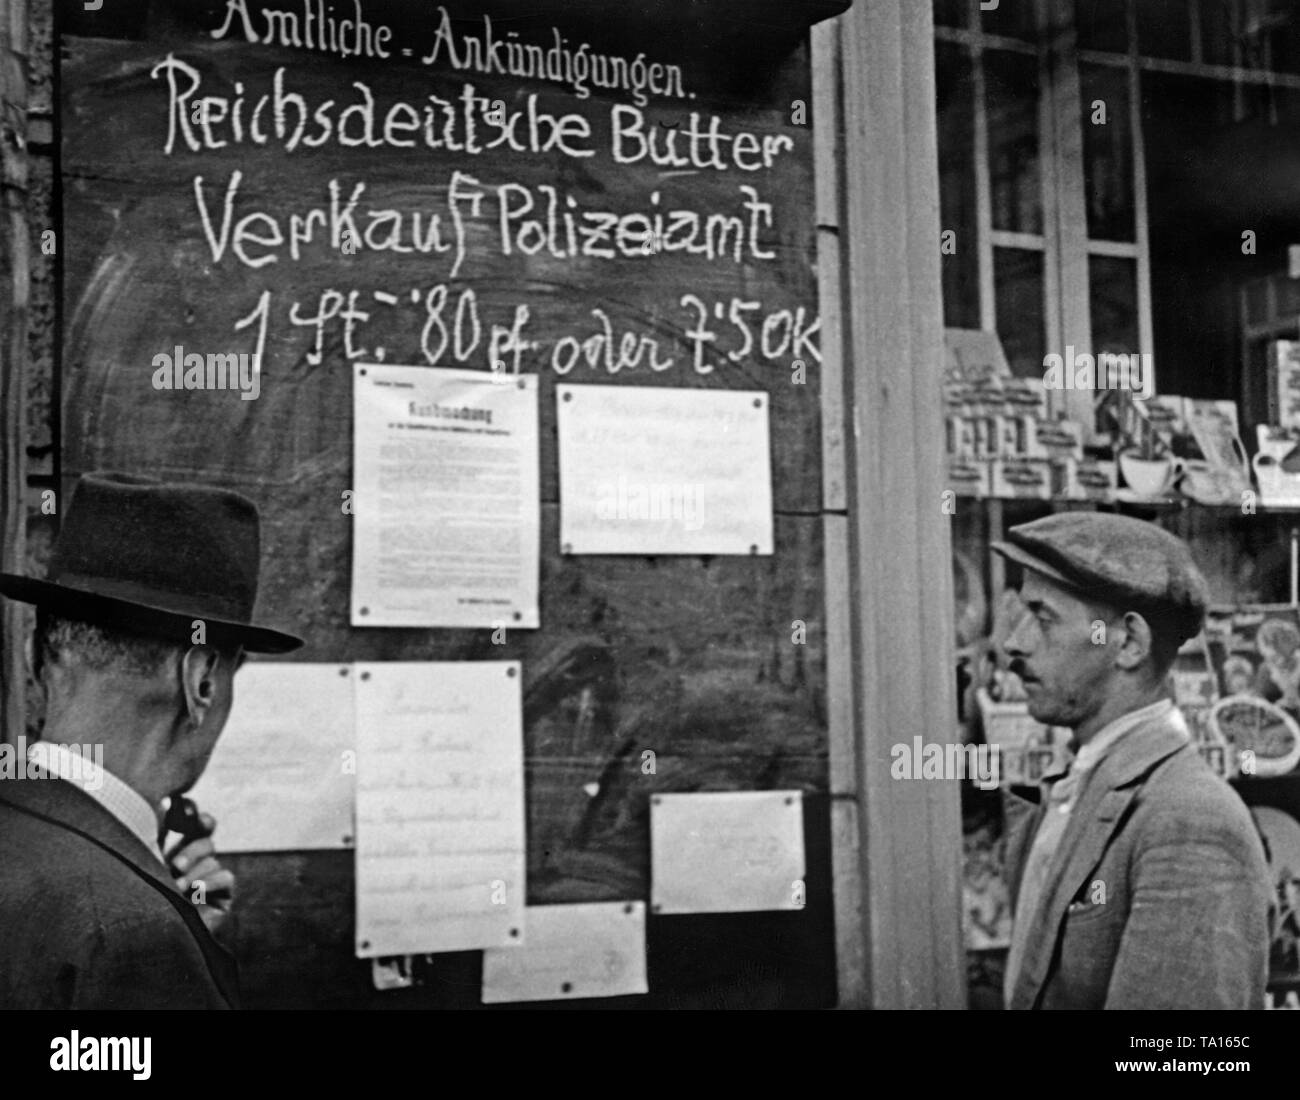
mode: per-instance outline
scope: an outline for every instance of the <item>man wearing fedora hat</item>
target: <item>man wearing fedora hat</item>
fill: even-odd
[[[77,484],[44,581],[0,573],[0,594],[37,606],[37,630],[28,650],[33,672],[45,695],[45,725],[24,767],[0,787],[0,831],[6,851],[0,863],[0,1008],[224,1008],[238,1005],[233,961],[212,937],[197,902],[233,882],[215,860],[210,839],[197,840],[162,854],[164,807],[201,776],[231,709],[234,673],[246,652],[284,653],[301,645],[300,639],[251,623],[258,581],[259,525],[253,502],[226,490],[110,474],[84,476]],[[92,762],[79,749],[92,745],[96,751]]]
[[[1040,805],[1008,797],[1005,852],[1015,922],[1003,987],[1012,1009],[1100,1008],[1262,1008],[1267,973],[1269,881],[1261,842],[1241,798],[1203,762],[1165,686],[1179,645],[1199,632],[1207,601],[1207,588],[1184,543],[1151,523],[1112,514],[1060,513],[1012,529],[993,549],[1023,568],[1022,615],[1004,645],[1012,670],[1023,680],[1030,714],[1041,723],[1071,728],[1076,752],[1066,774],[1046,779]]]

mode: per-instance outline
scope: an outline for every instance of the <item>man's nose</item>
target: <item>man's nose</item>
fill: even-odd
[[[1028,614],[1026,611],[1021,611],[1017,617],[1012,631],[1004,641],[1001,648],[1008,658],[1023,657],[1027,655],[1027,642],[1023,633]]]

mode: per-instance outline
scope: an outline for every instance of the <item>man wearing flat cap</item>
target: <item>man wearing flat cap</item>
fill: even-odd
[[[237,1008],[235,964],[209,932],[210,913],[198,905],[234,882],[215,860],[210,839],[189,839],[163,854],[165,807],[194,785],[207,764],[232,706],[234,674],[246,651],[276,653],[297,648],[299,639],[252,623],[259,566],[259,520],[253,503],[231,491],[108,474],[84,476],[77,484],[44,580],[0,573],[0,594],[37,606],[37,628],[28,650],[33,672],[45,696],[45,726],[24,764],[0,781],[0,1008]],[[204,814],[194,834],[210,833],[215,822]]]
[[[1262,845],[1246,808],[1234,791],[1205,765],[1165,684],[1179,646],[1199,632],[1207,601],[1207,588],[1184,543],[1151,523],[1109,514],[1066,512],[1013,528],[993,549],[1023,568],[1022,615],[1004,646],[1012,669],[1023,681],[1031,716],[1041,723],[1071,728],[1076,752],[1066,774],[1045,780],[1041,805],[1007,799],[1006,864],[1015,920],[1004,985],[1007,1006],[1014,1009],[1163,1009],[1262,1008],[1267,974],[1269,882]]]

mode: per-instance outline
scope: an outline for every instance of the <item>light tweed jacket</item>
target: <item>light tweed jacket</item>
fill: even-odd
[[[1236,793],[1212,772],[1167,715],[1131,730],[1097,765],[1075,805],[1050,868],[1036,922],[1030,930],[1022,967],[1007,1006],[1014,1009],[1237,1009],[1262,1008],[1267,971],[1271,885],[1260,840],[1249,813]],[[1016,905],[1024,866],[1044,808],[1007,793],[1006,865],[1012,904]]]

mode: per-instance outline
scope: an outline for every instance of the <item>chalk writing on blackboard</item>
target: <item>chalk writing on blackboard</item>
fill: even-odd
[[[384,360],[418,330],[418,350],[426,364],[520,371],[524,359],[540,359],[558,376],[583,365],[595,371],[668,371],[679,363],[660,336],[620,327],[600,307],[590,310],[590,325],[540,336],[528,303],[494,301],[489,315],[474,287],[453,284],[495,275],[500,260],[583,266],[596,262],[655,265],[684,261],[748,269],[781,262],[775,204],[766,191],[768,174],[796,150],[793,136],[742,124],[710,110],[692,110],[671,128],[659,127],[641,105],[612,102],[577,110],[573,99],[521,92],[507,100],[468,81],[455,90],[441,83],[422,97],[380,89],[376,80],[353,80],[345,90],[295,78],[284,64],[257,79],[229,81],[169,51],[150,71],[167,89],[164,156],[216,156],[227,163],[233,150],[271,149],[296,157],[350,149],[425,157],[431,151],[455,154],[459,161],[395,201],[391,189],[332,171],[296,190],[290,204],[243,166],[191,177],[194,210],[208,255],[216,269],[257,271],[283,264],[314,264],[367,253],[433,259],[439,278],[377,286],[336,283],[311,293],[266,289],[233,321],[233,332],[252,331],[256,357],[285,330],[309,329],[308,365],[320,365],[328,347],[342,346],[345,360]],[[805,307],[738,296],[711,300],[690,291],[677,296],[675,317],[664,317],[689,349],[689,368],[698,374],[757,359],[783,363],[820,361],[819,318]],[[645,192],[612,198],[603,191],[501,175],[499,156],[581,161],[598,158],[618,168],[643,167],[658,173]],[[312,18],[267,10],[262,36],[247,28],[246,40],[297,46],[319,40],[321,14]],[[672,173],[735,174],[734,186],[710,189],[693,202],[668,185]],[[456,70],[476,70],[473,48],[465,54],[441,28],[426,63],[442,60]],[[544,60],[527,70],[533,78],[566,82],[563,62]],[[495,157],[488,172],[466,172],[464,158]],[[228,32],[237,7],[241,24],[249,17],[233,3],[217,38]],[[382,344],[366,330],[389,334]],[[555,31],[560,58],[566,40]]]
[[[463,31],[458,37],[446,8],[439,5],[437,26],[430,46],[420,59],[425,66],[445,62],[455,69],[551,81],[567,86],[579,100],[589,98],[592,86],[629,92],[640,106],[649,102],[645,93],[684,99],[681,67],[647,60],[644,51],[632,59],[598,53],[586,42],[573,44],[552,26],[549,49],[535,43],[520,43],[518,31],[495,31],[490,17],[484,13],[482,34]],[[387,60],[398,55],[408,59],[415,53],[411,47],[388,48],[394,32],[386,23],[366,20],[359,0],[347,10],[354,18],[337,17],[325,0],[305,0],[286,9],[264,8],[260,23],[253,18],[245,0],[227,0],[224,22],[211,32],[214,39],[241,35],[249,43]]]
[[[534,191],[517,183],[485,184],[465,173],[453,170],[448,179],[446,212],[365,207],[356,210],[367,188],[365,181],[356,183],[344,201],[344,188],[336,178],[327,183],[328,199],[279,218],[263,210],[234,212],[244,174],[236,169],[227,181],[220,201],[201,175],[194,178],[196,209],[213,262],[220,263],[227,255],[252,270],[285,260],[300,261],[307,246],[339,252],[350,238],[358,251],[435,254],[453,252],[448,277],[459,275],[467,255],[467,220],[483,216],[484,209],[496,210],[497,250],[502,256],[547,254],[548,258],[645,259],[676,252],[737,263],[774,259],[777,254],[760,243],[762,231],[772,225],[772,208],[751,185],[740,184],[734,209],[728,213],[660,208],[660,191],[649,194],[650,211],[620,213],[579,209],[573,195],[566,195],[563,210],[555,187],[541,183]],[[647,238],[656,246],[646,251]]]

